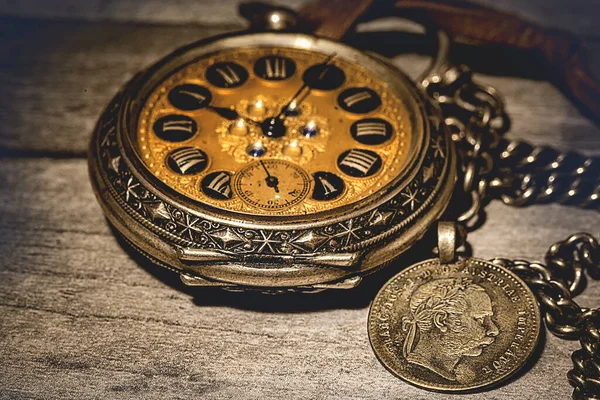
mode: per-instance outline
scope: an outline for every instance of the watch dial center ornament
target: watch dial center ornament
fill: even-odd
[[[249,146],[247,151],[250,156],[253,157],[261,157],[265,154],[267,150],[261,140]]]
[[[286,133],[286,127],[283,120],[277,117],[271,117],[264,120],[261,125],[262,130],[264,135],[270,138],[279,138],[283,137]]]
[[[253,103],[248,106],[248,114],[253,117],[260,118],[264,117],[266,115],[268,111],[262,99],[258,99],[257,101]]]
[[[284,115],[287,116],[293,117],[297,116],[301,114],[301,109],[298,105],[297,101],[296,100],[292,100],[284,112]]]
[[[294,140],[288,144],[284,149],[283,151],[285,155],[292,157],[297,157],[301,155],[303,150],[302,149],[299,144],[297,140]]]
[[[315,122],[311,120],[303,127],[302,132],[303,135],[308,138],[311,138],[315,136],[319,133],[319,128]]]
[[[239,136],[243,136],[247,134],[249,130],[249,129],[246,123],[243,119],[238,119],[238,120],[231,124],[229,128],[229,132],[234,135]]]

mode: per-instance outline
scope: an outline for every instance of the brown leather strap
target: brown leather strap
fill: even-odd
[[[300,11],[300,16],[314,25],[316,35],[337,39],[342,38],[367,11],[374,18],[392,14],[410,18],[425,24],[434,25],[447,31],[451,36],[480,44],[498,46],[499,52],[503,47],[520,49],[540,56],[545,65],[544,69],[549,70],[551,80],[557,86],[589,115],[598,122],[600,121],[600,83],[594,79],[587,62],[580,40],[574,35],[565,31],[545,28],[523,18],[464,0],[314,0]]]
[[[304,6],[299,12],[300,18],[314,27],[314,35],[340,40],[356,23],[377,0],[313,0]],[[391,1],[386,1],[386,4],[389,8],[394,3]]]
[[[545,28],[532,22],[511,14],[461,0],[398,0],[395,6],[399,15],[406,15],[425,23],[429,22],[445,30],[453,36],[482,44],[504,46],[535,53],[543,59],[547,67],[550,67],[551,79],[566,95],[580,105],[584,106],[595,120],[600,120],[600,85],[593,77],[587,63],[581,41],[574,35],[566,31]]]

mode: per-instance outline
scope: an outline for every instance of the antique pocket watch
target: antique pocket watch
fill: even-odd
[[[456,154],[439,110],[410,79],[382,59],[334,41],[302,33],[262,32],[227,35],[210,38],[179,49],[132,79],[114,99],[101,118],[91,142],[90,170],[93,186],[109,220],[129,243],[156,263],[180,273],[185,283],[203,286],[315,289],[355,286],[364,275],[384,266],[416,242],[440,217],[449,203],[456,179]]]
[[[449,36],[440,30],[438,55],[417,85],[382,58],[328,38],[339,39],[373,4],[374,0],[316,1],[306,6],[299,16],[288,10],[251,3],[241,9],[252,25],[250,31],[211,38],[183,47],[136,75],[115,97],[100,118],[91,141],[89,163],[92,185],[107,217],[122,238],[153,262],[178,273],[187,285],[261,290],[265,292],[304,291],[356,287],[364,275],[385,267],[437,225],[439,257],[408,267],[385,284],[372,304],[367,328],[373,349],[384,366],[400,378],[426,389],[451,392],[471,391],[504,380],[524,365],[535,349],[541,327],[541,314],[552,333],[581,340],[569,377],[576,398],[595,398],[599,387],[600,310],[579,307],[571,297],[584,289],[584,270],[596,271],[600,262],[599,243],[588,234],[577,234],[549,248],[546,265],[519,260],[459,258],[456,252],[465,239],[465,225],[475,220],[490,189],[507,204],[520,205],[552,201],[597,208],[600,203],[600,182],[596,160],[572,153],[565,155],[548,148],[536,149],[522,142],[500,143],[506,121],[502,101],[494,88],[474,83],[468,70],[448,63]],[[600,87],[589,76],[570,36],[545,32],[541,28],[475,5],[446,5],[422,0],[387,5],[425,13],[431,21],[472,38],[526,48],[543,47],[547,58],[559,65],[571,95],[596,115],[600,115]],[[485,14],[491,29],[468,24]],[[452,219],[447,211],[452,198],[457,205]],[[453,17],[465,11],[465,24]]]

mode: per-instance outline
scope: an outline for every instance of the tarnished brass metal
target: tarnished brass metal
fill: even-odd
[[[387,282],[377,295],[371,307],[368,322],[368,331],[371,344],[378,358],[391,373],[412,384],[431,390],[453,392],[469,391],[495,384],[509,377],[524,365],[536,347],[540,331],[540,312],[534,294],[522,280],[510,271],[485,260],[468,258],[449,264],[441,264],[439,259],[427,260],[407,268]]]
[[[447,264],[455,261],[455,251],[458,246],[457,241],[457,231],[456,224],[452,222],[444,221],[440,221],[438,224],[438,247],[440,262],[442,264]]]
[[[211,38],[179,50],[138,75],[121,90],[99,120],[91,143],[89,163],[93,186],[109,220],[134,247],[157,264],[181,273],[185,283],[234,289],[255,288],[265,291],[310,290],[352,287],[360,282],[360,277],[383,266],[414,244],[441,216],[449,202],[456,180],[455,151],[439,111],[408,78],[383,60],[336,42],[297,33],[254,33]],[[318,63],[343,72],[344,80],[333,78],[308,87],[303,76]],[[295,69],[282,79],[281,65],[257,66],[261,58],[277,56],[293,60]],[[386,122],[368,126],[380,139],[363,140],[355,122]],[[331,178],[330,172],[343,180],[336,188],[341,195],[332,196],[333,184],[327,186],[319,177]],[[369,94],[374,100],[365,107],[353,108]],[[223,63],[234,63],[235,78]],[[276,130],[268,131],[270,118],[274,118]],[[288,114],[294,99],[299,111]],[[347,160],[343,158],[352,150],[359,151]],[[217,195],[208,190],[221,189]]]

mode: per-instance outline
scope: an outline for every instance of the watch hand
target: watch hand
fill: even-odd
[[[220,116],[228,120],[235,120],[240,119],[240,117],[236,110],[231,108],[208,105],[208,106],[204,107],[209,110],[214,112]]]
[[[238,112],[234,109],[226,107],[221,107],[209,105],[204,108],[214,112],[220,116],[228,120],[233,121],[242,119],[244,121],[248,123],[256,124],[257,122],[240,116]]]
[[[288,115],[287,113],[292,103],[295,103],[295,108],[297,108],[308,96],[311,92],[312,88],[306,81],[294,94],[289,102],[284,106],[276,116],[267,118],[260,124],[264,135],[273,138],[278,138],[284,136],[286,132],[286,128],[283,122]],[[331,53],[325,61],[323,70],[317,79],[318,80],[322,79],[326,74],[332,64],[331,63],[337,53]],[[303,93],[308,86],[308,90],[303,95]]]
[[[292,97],[290,101],[283,107],[280,112],[275,118],[280,118],[284,119],[288,116],[286,114],[291,104],[295,102],[297,108],[306,98],[311,93],[312,87],[306,82],[305,81],[301,87],[298,90]],[[328,56],[324,63],[323,62],[324,67],[317,80],[321,80],[329,70],[332,64],[331,63],[337,54],[334,52]],[[300,94],[308,87],[308,91],[299,99]]]
[[[278,183],[279,184],[278,178],[271,175],[266,166],[262,160],[259,161],[265,171],[267,175],[266,179],[265,180],[267,184],[268,187],[274,188],[275,192],[279,193]]]

